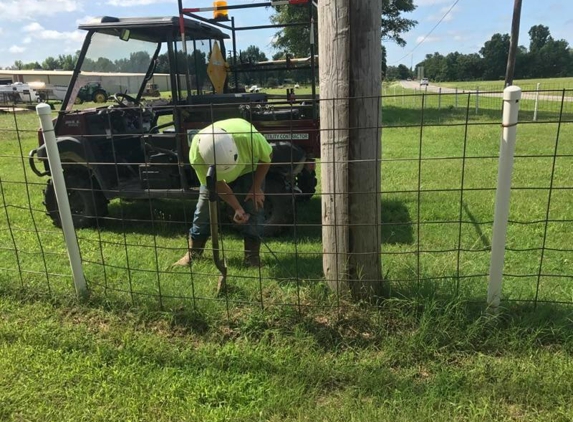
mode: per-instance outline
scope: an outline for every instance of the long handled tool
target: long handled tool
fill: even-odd
[[[218,281],[217,292],[218,295],[226,290],[226,286],[227,268],[226,264],[220,255],[219,242],[219,226],[218,222],[219,212],[219,199],[216,190],[216,171],[215,166],[210,166],[207,173],[207,187],[209,194],[210,229],[212,242],[214,262],[220,273]]]

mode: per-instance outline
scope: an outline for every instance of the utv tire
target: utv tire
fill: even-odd
[[[98,184],[94,181],[92,186],[86,175],[68,174],[65,178],[72,217],[75,228],[84,228],[96,226],[99,218],[106,216],[108,213],[107,200],[99,188]],[[50,179],[44,192],[45,198],[44,204],[48,214],[52,219],[55,226],[61,227],[60,215],[52,179]]]
[[[310,171],[305,168],[297,175],[296,182],[298,187],[302,193],[297,195],[297,200],[301,202],[307,201],[311,199],[314,195],[316,191],[317,182],[316,173],[314,170]]]
[[[265,185],[265,200],[264,204],[265,212],[265,216],[264,237],[270,237],[277,236],[281,234],[291,227],[293,223],[295,201],[293,201],[293,194],[285,189],[285,185],[283,181],[271,178],[266,180]]]
[[[265,199],[264,203],[265,213],[265,225],[263,229],[263,237],[272,237],[280,235],[292,226],[294,213],[292,192],[286,190],[284,181],[271,178],[265,180]],[[234,230],[241,231],[241,226],[233,222],[234,210],[229,206],[225,204],[225,212],[222,214],[226,216],[231,226]]]

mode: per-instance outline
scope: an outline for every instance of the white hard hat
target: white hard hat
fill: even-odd
[[[207,165],[216,165],[216,170],[218,175],[223,175],[229,172],[237,165],[238,159],[238,149],[232,136],[222,129],[214,127],[207,127],[198,133],[198,148],[201,156]]]

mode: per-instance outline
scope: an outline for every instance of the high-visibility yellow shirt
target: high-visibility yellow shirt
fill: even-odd
[[[234,118],[216,122],[204,129],[205,132],[214,127],[222,129],[232,136],[236,144],[238,151],[238,156],[237,165],[223,176],[217,176],[218,181],[224,180],[229,183],[241,176],[255,171],[259,162],[270,163],[271,159],[272,147],[265,138],[252,124],[245,120],[240,118]],[[192,140],[189,155],[190,162],[197,175],[199,180],[202,185],[206,185],[206,179],[208,166],[203,159],[200,154],[198,146],[198,135],[195,135]]]

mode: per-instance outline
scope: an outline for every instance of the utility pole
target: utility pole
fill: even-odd
[[[381,180],[381,111],[380,104],[381,82],[380,66],[381,60],[381,0],[325,0],[318,3],[321,138],[323,251],[323,266],[325,277],[331,289],[344,296],[349,295],[356,299],[370,299],[381,291],[381,230],[380,226],[381,210],[380,196]]]
[[[514,0],[514,7],[511,32],[510,46],[507,64],[505,80],[505,88],[513,84],[514,75],[517,51],[518,47],[518,43],[520,24],[521,10],[522,4],[522,0]]]

